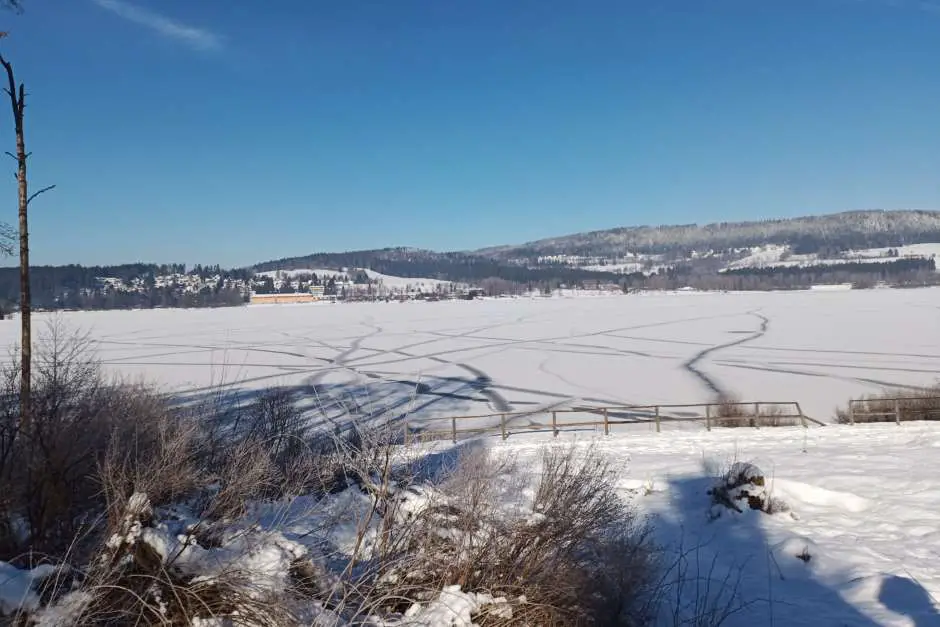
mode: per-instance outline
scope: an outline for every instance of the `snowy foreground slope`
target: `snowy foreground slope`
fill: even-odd
[[[652,518],[657,540],[673,552],[687,552],[688,576],[710,577],[710,594],[727,594],[737,585],[740,599],[750,605],[730,618],[726,626],[857,626],[890,625],[920,627],[940,625],[940,495],[936,478],[940,469],[940,424],[911,423],[903,425],[835,426],[813,429],[731,429],[651,435],[626,435],[574,440],[582,447],[595,446],[622,468],[622,493]],[[767,473],[769,491],[789,506],[792,512],[770,515],[755,511],[736,514],[726,509],[715,519],[707,491],[732,461],[749,461]],[[536,459],[547,438],[529,435],[504,442],[493,440],[494,449],[523,459]]]
[[[656,587],[668,591],[659,608],[655,627],[690,625],[737,627],[928,627],[940,625],[940,494],[935,483],[940,464],[940,423],[914,423],[816,428],[722,429],[653,434],[625,434],[595,437],[529,435],[462,443],[461,447],[489,447],[488,462],[522,478],[538,475],[546,447],[575,448],[612,463],[617,493],[649,522],[656,545],[662,549]],[[307,496],[250,506],[243,520],[223,529],[212,546],[194,542],[186,505],[173,506],[160,524],[143,524],[133,519],[107,542],[110,548],[132,543],[147,545],[175,571],[212,581],[234,571],[243,574],[254,591],[286,592],[296,559],[326,564],[327,554],[341,565],[362,546],[378,546],[384,537],[376,517],[363,518],[373,507],[372,497],[356,486],[315,499]],[[481,609],[504,611],[508,620],[526,601],[463,591],[448,578],[403,613],[371,620],[378,627],[470,627]],[[35,611],[40,625],[76,625],[88,593],[80,589],[43,610],[35,582],[51,573],[48,565],[27,571],[0,562],[0,612]],[[765,490],[776,503],[773,515],[744,508],[738,512],[715,503],[709,493],[725,470],[737,462],[762,470]],[[488,502],[536,525],[543,514],[516,491],[496,489]],[[397,461],[425,462],[428,469],[459,454],[448,444],[396,449]],[[410,485],[396,511],[403,519],[435,502],[433,484]],[[351,625],[314,599],[305,599],[301,623],[333,627]],[[226,625],[222,618],[192,622],[205,627]],[[459,533],[444,520],[435,534]],[[495,479],[507,486],[519,485],[510,477]],[[725,620],[708,619],[711,609]]]
[[[185,396],[198,396],[221,384],[246,393],[271,385],[289,386],[333,418],[355,413],[359,418],[383,421],[407,411],[415,418],[528,410],[574,403],[604,405],[705,402],[721,391],[749,401],[799,401],[807,414],[825,422],[848,398],[880,391],[886,387],[932,385],[940,375],[940,289],[886,290],[755,293],[658,293],[590,298],[514,299],[460,302],[264,305],[228,309],[73,312],[56,315],[71,329],[87,332],[105,366],[125,377],[147,379]],[[18,339],[18,324],[0,321],[0,343],[13,346]],[[52,314],[37,314],[34,329],[41,332]]]

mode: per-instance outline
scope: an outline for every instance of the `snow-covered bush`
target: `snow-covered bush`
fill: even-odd
[[[771,514],[790,510],[783,501],[770,493],[764,473],[754,464],[739,461],[733,463],[724,474],[720,477],[709,491],[713,504],[712,515],[716,517],[720,516],[722,510],[731,510],[738,513],[742,513],[747,510],[756,510]]]
[[[394,531],[393,551],[380,578],[380,589],[386,598],[416,599],[447,585],[459,585],[462,590],[506,599],[506,603],[486,607],[473,617],[476,625],[509,624],[505,615],[511,611],[512,624],[643,624],[652,615],[654,578],[658,575],[655,552],[644,524],[617,493],[610,466],[602,456],[593,451],[584,452],[574,448],[548,448],[541,461],[541,472],[534,477],[517,472],[511,460],[499,460],[482,450],[461,461],[456,472],[430,495],[423,495],[421,508],[412,508],[410,521]]]

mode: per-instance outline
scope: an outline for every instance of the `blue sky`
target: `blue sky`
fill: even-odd
[[[940,0],[368,0],[200,0],[25,0],[25,14],[0,13],[8,37],[0,45],[30,92],[27,124],[32,186],[58,185],[32,206],[33,259],[37,263],[115,263],[135,260],[240,265],[288,255],[402,245],[442,249],[466,249],[615,226],[766,218],[866,208],[940,208]],[[0,219],[15,220],[14,162],[0,190],[10,202]],[[0,103],[0,143],[13,148],[7,105]]]

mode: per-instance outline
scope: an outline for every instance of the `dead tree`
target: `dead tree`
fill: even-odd
[[[24,127],[25,99],[25,88],[23,82],[17,87],[12,64],[0,54],[0,63],[6,71],[8,79],[8,87],[4,90],[9,95],[13,113],[16,143],[16,153],[6,153],[17,161],[19,243],[20,261],[21,354],[20,399],[21,427],[28,426],[31,404],[31,302],[29,268],[28,206],[36,197],[56,187],[50,185],[29,195],[27,177],[27,162],[30,155],[26,150]]]

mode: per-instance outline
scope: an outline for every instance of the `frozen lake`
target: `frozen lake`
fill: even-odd
[[[176,392],[194,396],[222,383],[234,390],[250,391],[274,385],[293,387],[317,404],[374,416],[393,409],[421,416],[520,411],[568,403],[599,404],[693,403],[711,401],[720,390],[744,400],[799,400],[808,416],[827,421],[848,398],[895,386],[924,386],[940,380],[940,289],[720,294],[653,294],[601,297],[487,300],[466,302],[267,305],[228,309],[79,312],[55,314],[70,329],[88,333],[106,367],[132,378],[145,378]],[[7,345],[17,342],[18,323],[9,320],[0,326]],[[37,314],[34,328],[40,333],[53,314]]]

